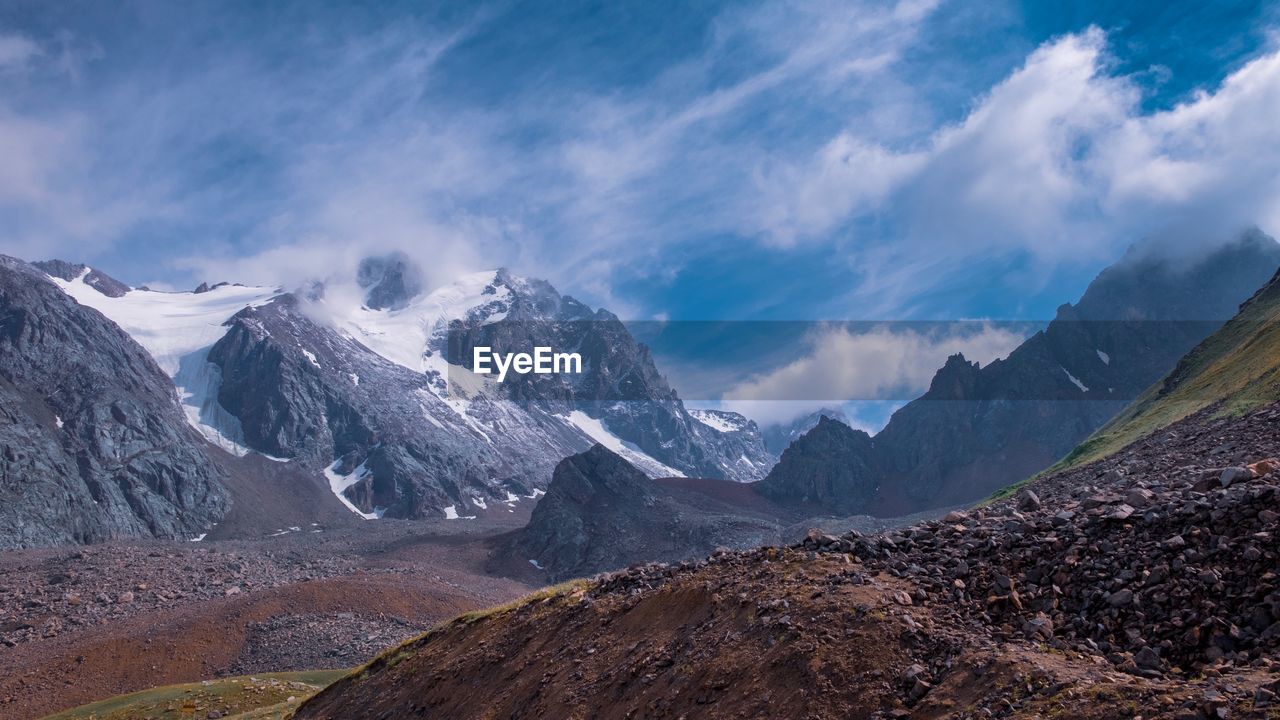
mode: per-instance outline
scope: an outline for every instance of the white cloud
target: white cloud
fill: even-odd
[[[984,97],[961,123],[937,130],[922,146],[898,150],[863,138],[854,124],[802,162],[768,162],[758,171],[754,230],[770,241],[788,245],[798,239],[819,240],[859,217],[889,219],[899,231],[899,254],[921,258],[940,250],[953,256],[978,257],[994,252],[1026,249],[1044,263],[1110,257],[1137,237],[1176,229],[1216,240],[1249,223],[1280,228],[1280,123],[1280,53],[1271,52],[1248,63],[1213,90],[1171,109],[1144,113],[1141,93],[1131,78],[1112,74],[1103,31],[1094,29],[1046,43]]]
[[[89,261],[112,249],[139,246],[138,229],[167,232],[175,247],[141,270],[148,278],[163,274],[165,262],[179,283],[213,279],[290,284],[302,273],[349,261],[349,255],[393,247],[428,258],[439,274],[502,265],[543,277],[624,313],[630,308],[612,289],[617,272],[657,276],[673,271],[670,249],[736,226],[736,197],[755,160],[754,140],[730,129],[763,106],[862,95],[887,75],[937,1],[905,0],[897,4],[773,2],[729,9],[714,21],[706,47],[661,69],[651,82],[632,87],[511,87],[502,106],[460,104],[436,79],[439,65],[492,18],[482,13],[451,28],[390,25],[328,42],[322,29],[281,38],[270,55],[235,40],[219,40],[196,57],[174,54],[174,67],[159,73],[107,55],[90,87],[55,66],[64,52],[42,52],[35,43],[5,41],[0,54],[9,63],[47,63],[39,83],[4,85],[42,102],[0,101],[0,149],[18,148],[10,167],[0,170],[0,201],[10,228],[0,247],[20,255],[61,255]]]
[[[803,356],[768,372],[755,376],[724,393],[722,405],[766,424],[784,422],[814,410],[851,401],[887,401],[912,399],[922,393],[947,357],[958,352],[984,365],[1009,353],[1025,339],[1025,335],[1013,329],[989,324],[966,323],[919,329],[879,326],[862,331],[838,324],[815,332],[809,339],[809,346]]]
[[[1275,119],[1280,116],[1280,51],[1256,59],[1231,75],[1213,93],[1201,93],[1191,100],[1164,112],[1127,118],[1114,132],[1099,139],[1099,151],[1091,157],[1096,166],[1096,175],[1107,180],[1103,204],[1109,214],[1123,214],[1131,207],[1146,215],[1174,211],[1176,222],[1203,225],[1203,219],[1225,218],[1237,224],[1256,222],[1272,229],[1280,226],[1280,125]]]
[[[41,76],[44,102],[22,103],[19,96],[35,85],[0,72],[0,212],[7,227],[0,245],[6,252],[85,259],[134,241],[139,227],[172,232],[184,250],[163,255],[170,268],[200,279],[290,283],[300,275],[351,264],[351,256],[394,248],[425,258],[440,278],[463,269],[508,265],[628,315],[627,298],[614,295],[616,275],[667,281],[703,239],[737,235],[778,247],[824,242],[857,275],[847,307],[865,317],[905,317],[909,300],[995,254],[1027,251],[1043,264],[1107,261],[1124,245],[1167,224],[1185,229],[1257,222],[1267,231],[1280,227],[1280,132],[1276,125],[1280,54],[1260,56],[1212,91],[1170,110],[1148,114],[1133,80],[1113,73],[1101,31],[1065,36],[1044,45],[980,98],[960,122],[937,128],[927,89],[915,87],[902,64],[917,48],[936,2],[858,3],[772,1],[729,9],[713,22],[706,44],[636,85],[561,88],[554,83],[507,91],[501,106],[459,103],[436,80],[443,60],[486,27],[484,16],[435,33],[391,27],[324,43],[306,32],[279,44],[287,63],[239,42],[217,47],[217,62],[193,62],[153,76],[134,67],[95,86],[77,86],[68,72]],[[60,55],[18,35],[0,35],[0,69],[54,64]],[[163,276],[165,267],[141,269],[149,277]]]
[[[765,241],[784,247],[794,245],[801,236],[811,237],[827,232],[851,215],[867,213],[879,208],[889,194],[909,178],[915,176],[927,161],[925,153],[894,153],[880,146],[865,142],[847,133],[842,133],[820,150],[811,165],[802,169],[786,165],[771,171],[757,171],[755,181],[761,188],[764,202],[759,206],[757,220],[766,230]]]
[[[593,262],[605,261],[613,267],[650,263],[667,244],[688,240],[691,235],[729,232],[741,227],[743,178],[756,173],[755,162],[771,139],[739,135],[743,116],[772,103],[801,106],[835,97],[854,97],[869,103],[903,91],[890,75],[891,66],[915,41],[921,24],[937,6],[936,0],[903,0],[895,4],[770,2],[725,14],[716,21],[714,39],[704,53],[670,68],[649,87],[634,93],[581,97],[583,124],[575,128],[558,156],[574,192],[560,210],[572,233],[590,233],[578,247]],[[746,55],[762,59],[757,70],[726,83],[718,78]]]
[[[42,51],[38,44],[29,38],[21,35],[7,34],[0,34],[0,72],[24,69],[30,61],[41,55]]]

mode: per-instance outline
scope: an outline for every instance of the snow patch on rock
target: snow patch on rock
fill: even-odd
[[[211,442],[240,457],[252,451],[243,445],[243,435],[238,418],[222,409],[216,400],[221,378],[217,367],[206,361],[209,350],[226,332],[224,323],[242,309],[264,304],[280,294],[279,289],[230,285],[223,285],[205,292],[163,292],[133,289],[118,298],[109,297],[84,281],[92,269],[86,268],[79,277],[69,281],[50,276],[52,281],[80,304],[97,310],[125,331],[148,352],[164,372],[172,378],[188,422]]]
[[[363,512],[348,499],[343,492],[367,476],[369,472],[363,463],[347,475],[338,475],[337,468],[341,461],[336,461],[325,469],[324,473],[329,482],[330,488],[339,501],[352,512],[367,520],[377,519],[381,516],[376,509],[371,513]]]
[[[1088,392],[1089,388],[1083,384],[1084,383],[1070,373],[1065,367],[1061,368],[1071,382],[1078,387],[1081,392]]]
[[[723,414],[701,409],[689,409],[688,411],[693,418],[701,423],[718,431],[726,433],[741,431],[743,428],[742,424],[733,422],[730,417]]]
[[[476,519],[477,516],[472,515],[470,516],[460,516],[455,505],[444,507],[443,511],[447,520],[467,519]]]
[[[565,417],[571,424],[585,434],[591,439],[624,458],[652,477],[686,477],[683,473],[654,459],[636,446],[621,439],[609,431],[601,420],[591,417],[579,410],[574,410]]]

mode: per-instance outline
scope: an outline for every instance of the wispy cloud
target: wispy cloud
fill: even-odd
[[[331,14],[307,4],[280,4],[281,23],[235,17],[235,9],[205,8],[193,19],[157,5],[106,34],[89,20],[72,31],[0,32],[0,250],[30,256],[53,254],[132,265],[138,274],[179,283],[223,279],[286,284],[319,274],[350,273],[359,254],[399,249],[422,259],[436,282],[481,266],[508,265],[629,316],[659,313],[618,290],[619,281],[670,283],[710,237],[779,251],[822,245],[851,272],[824,311],[907,317],[930,290],[1006,256],[1026,254],[1037,267],[1105,262],[1135,238],[1172,227],[1221,237],[1232,223],[1280,227],[1276,147],[1280,54],[1263,54],[1210,90],[1173,109],[1146,111],[1139,78],[1118,74],[1102,30],[1062,36],[1036,49],[960,112],[945,107],[911,61],[934,46],[929,23],[949,6],[932,1],[803,3],[767,0],[723,9],[676,52],[656,52],[640,70],[582,80],[574,56],[551,58],[505,4],[424,19],[377,7]],[[540,66],[513,82],[485,65],[504,53]],[[970,58],[954,47],[943,60],[960,73]],[[137,44],[133,31],[167,41]]]
[[[784,422],[824,407],[839,406],[851,401],[879,402],[908,400],[921,394],[950,354],[961,353],[969,360],[985,364],[1007,355],[1026,338],[1025,328],[981,323],[955,323],[923,328],[882,326],[860,330],[841,325],[814,330],[796,359],[746,380],[724,393],[721,406],[740,412],[764,424]]]
[[[39,45],[29,38],[22,35],[10,34],[0,34],[0,72],[12,71],[21,69],[42,53]]]

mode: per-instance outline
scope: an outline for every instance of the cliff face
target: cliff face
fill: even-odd
[[[171,382],[142,347],[97,311],[81,306],[56,287],[44,273],[17,259],[0,256],[0,548],[93,542],[122,537],[188,538],[205,532],[228,511],[229,501],[221,482],[223,474],[206,453],[205,445],[184,419]],[[100,273],[94,279],[105,294],[125,286]],[[80,274],[84,268],[60,268]]]
[[[440,508],[457,505],[464,499],[498,503],[512,491],[526,496],[530,490],[517,481],[520,462],[536,463],[527,453],[545,452],[537,461],[550,466],[556,453],[573,451],[567,440],[561,448],[543,448],[513,425],[506,456],[497,452],[481,422],[468,423],[432,391],[431,377],[391,363],[329,327],[312,321],[293,295],[283,295],[266,304],[241,311],[229,323],[228,332],[209,350],[208,361],[219,370],[218,404],[237,419],[246,446],[271,456],[285,459],[328,477],[331,487],[352,510],[370,517],[441,517]],[[493,411],[491,422],[510,420],[502,406],[482,399],[475,404]]]
[[[1280,264],[1280,245],[1255,230],[1203,257],[1173,260],[1136,249],[1092,282],[1076,305],[1063,305],[1052,322],[1003,359],[980,368],[957,354],[937,372],[927,393],[898,410],[875,439],[846,437],[838,464],[873,473],[880,482],[869,496],[866,483],[851,486],[852,498],[827,498],[834,510],[892,516],[974,501],[1054,464],[1174,367],[1182,356],[1235,315],[1237,307],[1269,279]],[[796,504],[812,502],[818,489],[775,481],[761,485],[776,501]],[[839,474],[840,468],[819,469],[819,459],[807,473]]]

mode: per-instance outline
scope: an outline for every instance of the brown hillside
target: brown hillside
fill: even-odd
[[[1280,597],[1275,569],[1280,566],[1280,463],[1257,462],[1280,452],[1280,407],[1270,406],[1243,417],[1215,419],[1208,410],[1099,463],[1041,480],[1031,493],[882,535],[813,536],[798,547],[723,554],[681,566],[650,565],[558,587],[508,607],[462,617],[392,651],[315,696],[298,710],[297,720],[364,718],[976,718],[981,717],[1178,718],[1275,717],[1280,679]]]

